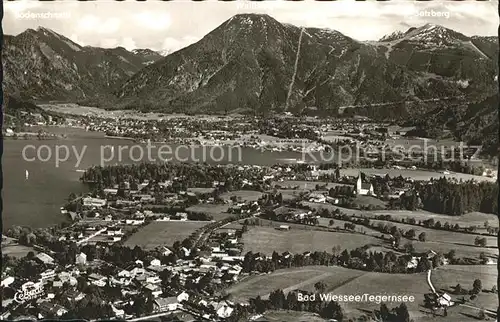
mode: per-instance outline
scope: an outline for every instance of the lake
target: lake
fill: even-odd
[[[47,227],[66,220],[65,216],[60,214],[60,209],[71,192],[78,193],[88,191],[86,186],[79,181],[82,171],[93,165],[99,165],[101,161],[101,147],[106,146],[114,146],[114,148],[105,148],[102,155],[107,158],[105,164],[130,163],[138,162],[139,150],[147,151],[146,144],[137,144],[129,140],[107,138],[101,133],[89,132],[79,129],[59,128],[51,127],[49,132],[68,135],[63,139],[47,140],[27,139],[8,139],[4,140],[3,167],[4,182],[2,194],[3,198],[3,230],[7,229],[13,225],[19,225],[35,227]],[[240,159],[242,164],[271,165],[278,163],[294,162],[295,159],[302,159],[302,154],[295,152],[281,152],[261,151],[250,148],[242,148],[238,151],[227,147],[218,147],[213,157],[219,160],[222,155],[220,151],[224,151],[224,157],[218,163],[237,163]],[[45,162],[39,160],[33,161],[28,161],[23,158],[23,149],[31,144],[30,149],[26,151],[26,158],[33,158],[35,154],[35,149],[45,146],[40,152],[40,156],[45,160],[48,148],[55,154],[57,146],[66,146],[71,151],[66,162],[60,162],[57,167],[53,156]],[[199,147],[189,150],[185,148],[177,150],[177,157],[182,160],[191,161],[207,160],[208,163],[215,163],[210,158],[209,147]],[[444,176],[436,172],[408,170],[397,170],[391,169],[385,170],[363,169],[367,174],[384,173],[388,172],[392,176],[401,174],[405,176],[415,176],[421,179]],[[489,178],[457,174],[452,175],[463,179],[494,180]],[[359,170],[353,169],[345,169],[342,174],[357,175]],[[126,149],[118,157],[121,148],[136,146],[134,153]],[[151,156],[159,162],[157,149],[151,149]],[[169,144],[170,150],[174,153],[179,145]],[[74,151],[81,155],[81,163],[77,164],[79,159]],[[311,157],[305,153],[306,161],[312,161]],[[60,147],[61,152],[60,156],[64,159],[65,153]],[[147,153],[141,161],[148,161]],[[26,169],[30,173],[26,180]],[[335,161],[327,156],[325,159]],[[152,142],[152,146],[160,146]],[[321,159],[316,153],[315,158]],[[82,153],[84,146],[86,150]]]
[[[26,139],[4,139],[3,165],[4,187],[2,192],[3,202],[3,230],[7,229],[13,225],[19,225],[35,227],[46,227],[66,220],[65,216],[60,214],[60,209],[71,192],[78,193],[88,191],[86,186],[79,181],[81,171],[93,165],[99,165],[101,161],[101,147],[110,145],[115,147],[113,152],[115,156],[111,157],[112,152],[111,148],[103,149],[105,157],[110,160],[104,164],[127,163],[132,163],[139,158],[138,148],[131,156],[128,150],[123,150],[121,160],[118,160],[120,147],[137,145],[133,141],[127,140],[107,138],[102,133],[88,132],[78,129],[59,128],[53,127],[49,131],[53,133],[66,134],[67,138],[50,140]],[[295,152],[276,152],[266,151],[262,152],[251,148],[242,148],[240,152],[233,149],[219,163],[227,163],[231,157],[232,163],[238,163],[241,154],[241,160],[246,164],[269,165],[288,160],[301,159],[302,155]],[[185,149],[179,149],[178,156],[181,160],[185,159],[195,161],[211,158],[206,149],[199,148],[191,150]],[[32,145],[26,152],[26,157],[30,159],[36,156],[35,150],[47,145],[53,152],[52,158],[44,162],[39,160],[33,161],[26,161],[23,156],[23,150],[27,145]],[[65,145],[71,152],[66,162],[60,162],[57,167],[54,159],[56,147]],[[217,161],[221,156],[220,150],[228,151],[227,147],[219,147],[213,154]],[[47,156],[47,148],[40,149],[40,155],[44,161]],[[74,149],[83,156],[79,165],[77,155],[73,153]],[[59,147],[61,159],[65,157],[64,151]],[[174,152],[178,145],[169,145]],[[141,144],[142,149],[146,152],[146,144]],[[86,147],[85,153],[81,154],[83,147]],[[26,180],[26,169],[30,173]],[[152,156],[157,159],[153,150]],[[148,160],[146,154],[143,160]]]

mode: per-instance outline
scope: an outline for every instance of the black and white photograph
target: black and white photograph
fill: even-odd
[[[285,322],[451,322],[496,321],[499,308],[498,284],[499,30],[498,1],[278,1],[49,1],[2,1],[3,124],[2,129],[2,263],[0,320],[67,320]]]

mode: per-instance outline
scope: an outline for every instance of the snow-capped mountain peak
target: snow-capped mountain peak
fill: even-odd
[[[405,33],[401,31],[396,31],[392,33],[384,36],[378,41],[385,42],[391,41],[395,40],[400,39],[404,37]]]
[[[169,49],[165,50],[160,50],[156,52],[162,56],[166,56],[170,54],[171,52],[172,54],[172,50],[167,50]]]
[[[410,28],[405,32],[397,31],[389,35],[382,37],[379,41],[386,42],[400,40],[405,40],[413,42],[418,42],[441,46],[442,45],[449,45],[469,40],[469,37],[442,26],[428,23],[420,27],[414,27]]]

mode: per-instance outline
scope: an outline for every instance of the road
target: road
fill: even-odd
[[[417,103],[430,102],[434,102],[446,100],[450,100],[458,98],[465,98],[464,94],[458,96],[454,96],[437,98],[425,99],[417,101],[397,101],[393,102],[375,103],[371,104],[353,105],[343,106],[337,107],[341,110],[348,108],[373,107],[388,106],[397,104],[408,103],[412,103],[419,102]]]
[[[174,310],[176,311],[172,311],[162,312],[154,314],[132,319],[126,320],[129,321],[136,321],[149,320],[149,319],[163,316],[172,314],[182,312],[179,310]]]
[[[117,223],[113,224],[108,227],[106,227],[87,237],[77,242],[76,244],[79,245],[85,242],[86,242],[92,238],[93,238],[99,235],[104,232],[109,228],[113,227],[117,225]]]
[[[242,217],[231,221],[220,226],[216,225],[215,226],[214,228],[204,230],[204,231],[200,233],[200,234],[193,244],[193,248],[199,248],[206,240],[212,233],[212,232],[216,230],[224,227],[236,221],[238,221],[246,218],[255,217],[261,214],[259,213],[261,212],[257,212],[247,217]]]

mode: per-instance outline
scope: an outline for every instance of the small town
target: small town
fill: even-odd
[[[259,319],[268,304],[260,296],[241,301],[232,294],[231,290],[255,275],[268,274],[278,269],[314,265],[337,266],[343,269],[404,274],[414,274],[449,265],[496,265],[498,256],[488,248],[490,236],[495,239],[499,229],[486,221],[483,226],[457,224],[429,219],[393,217],[377,213],[392,212],[400,209],[415,210],[422,208],[458,216],[477,202],[464,198],[446,209],[429,209],[440,206],[431,202],[434,189],[451,191],[465,185],[486,192],[477,209],[487,213],[487,191],[497,187],[493,184],[472,182],[460,183],[444,178],[423,182],[401,177],[369,176],[360,171],[354,176],[343,175],[340,168],[325,169],[309,164],[281,165],[270,167],[255,166],[184,164],[141,164],[90,168],[82,176],[82,181],[93,186],[93,192],[81,195],[70,194],[61,214],[69,219],[68,223],[48,229],[10,228],[2,242],[3,248],[16,245],[26,252],[25,257],[17,258],[4,254],[4,270],[2,275],[4,319],[23,318],[74,318],[81,316],[134,320],[175,315],[186,321],[190,319],[221,320]],[[321,234],[328,236],[349,236],[349,243],[359,244],[350,249],[342,249],[344,243],[320,245],[298,242],[296,253],[274,243],[266,246],[272,252],[258,251],[268,234],[276,234],[282,238],[295,232]],[[470,253],[459,255],[459,248],[445,252],[425,246],[432,230],[446,230],[475,240]],[[447,307],[441,303],[468,300],[436,292],[428,307],[434,310]],[[328,318],[342,317],[342,310],[337,307],[327,307],[317,313]],[[314,286],[320,289],[327,287],[321,283]]]
[[[1,170],[2,254],[0,321],[73,320],[99,321],[212,322],[497,322],[499,309],[498,139],[498,10],[494,2],[378,1],[192,1],[95,2],[3,1],[2,19],[3,113]]]
[[[241,116],[171,116],[164,119],[156,114],[130,113],[114,117],[108,113],[91,109],[82,114],[60,114],[61,112],[76,113],[77,107],[72,105],[61,107],[50,106],[42,113],[29,112],[23,115],[24,124],[12,124],[6,130],[6,137],[19,139],[36,136],[40,139],[60,138],[46,129],[52,127],[83,129],[90,132],[103,133],[109,138],[133,140],[138,143],[180,144],[186,146],[247,148],[259,151],[284,152],[297,153],[298,158],[280,159],[284,162],[305,162],[304,157],[311,156],[312,161],[329,161],[339,163],[345,167],[391,168],[396,169],[426,169],[448,174],[455,172],[497,178],[496,166],[498,159],[494,158],[485,163],[481,158],[481,149],[461,145],[457,142],[449,141],[441,142],[419,137],[415,127],[403,127],[375,121],[363,117],[351,119],[304,117],[299,118],[285,113],[263,121],[257,117]]]

